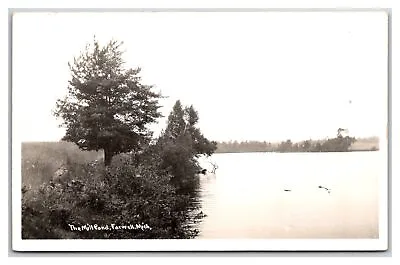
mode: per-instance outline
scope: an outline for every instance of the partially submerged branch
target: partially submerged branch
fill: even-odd
[[[214,162],[210,161],[210,163],[213,167],[213,170],[212,168],[211,173],[215,174],[216,170],[217,168],[218,170],[218,165]]]

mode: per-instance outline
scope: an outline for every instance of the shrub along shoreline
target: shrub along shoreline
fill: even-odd
[[[204,217],[198,205],[193,204],[193,198],[199,182],[198,172],[200,168],[196,159],[201,155],[210,155],[216,150],[216,144],[207,140],[194,125],[198,122],[197,113],[192,107],[184,109],[178,100],[170,116],[167,128],[153,143],[142,147],[140,151],[114,156],[109,166],[105,166],[101,161],[80,163],[68,161],[65,165],[66,169],[64,174],[58,178],[47,180],[37,188],[31,188],[24,184],[22,188],[22,239],[184,239],[196,237],[199,232],[192,224],[198,222]],[[185,126],[176,127],[176,121]],[[138,226],[143,228],[127,229]],[[85,227],[80,230],[76,227]],[[115,227],[124,227],[116,230]]]

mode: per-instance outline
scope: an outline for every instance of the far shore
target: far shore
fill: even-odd
[[[363,150],[359,149],[361,150],[357,150],[339,151],[288,151],[284,152],[278,151],[257,151],[259,150],[251,151],[216,151],[215,154],[234,153],[340,153],[359,152],[372,152],[379,151],[379,149],[372,149],[374,150],[368,149]]]

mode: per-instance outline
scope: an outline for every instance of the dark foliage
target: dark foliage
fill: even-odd
[[[22,204],[22,238],[27,239],[75,238],[86,239],[92,238],[109,239],[129,239],[140,238],[144,239],[181,238],[191,238],[197,235],[198,231],[189,227],[187,223],[192,223],[202,216],[188,210],[188,196],[176,194],[176,190],[170,182],[172,176],[157,169],[156,164],[137,167],[129,156],[115,158],[111,165],[107,168],[101,165],[72,165],[69,172],[70,176],[56,183],[52,182],[42,185],[39,190],[24,190]],[[111,224],[120,225],[129,225],[144,224],[150,228],[140,229],[119,229],[74,231],[71,226],[77,227],[95,225],[111,228]]]
[[[204,136],[196,126],[198,121],[198,114],[192,106],[183,108],[179,99],[175,104],[168,118],[167,128],[157,141],[156,146],[160,150],[161,160],[161,168],[171,173],[173,177],[171,180],[173,184],[179,191],[184,193],[192,190],[196,187],[198,179],[196,175],[200,168],[196,159],[199,155],[211,155],[216,149],[216,142],[210,141]]]
[[[146,125],[155,121],[161,115],[158,111],[159,107],[158,100],[161,96],[151,91],[152,86],[143,85],[139,76],[141,69],[124,69],[120,47],[121,43],[110,41],[105,47],[100,47],[98,41],[94,40],[94,45],[86,47],[85,51],[79,57],[74,59],[74,63],[69,65],[72,76],[68,88],[68,95],[63,99],[57,101],[55,115],[63,119],[63,124],[67,129],[63,140],[74,142],[83,150],[104,150],[105,164],[109,165],[113,156],[117,154],[139,149],[150,140],[151,134]]]
[[[207,140],[195,126],[198,120],[197,112],[191,107],[184,110],[180,107],[175,107],[171,114],[166,130],[154,143],[143,145],[141,149],[130,153],[117,155],[107,167],[99,163],[90,163],[82,164],[69,162],[66,166],[66,174],[59,178],[45,183],[37,190],[23,187],[22,194],[22,238],[27,239],[68,239],[72,238],[87,239],[136,239],[193,238],[199,233],[193,225],[204,217],[194,199],[195,191],[199,181],[197,173],[200,169],[197,162],[196,157],[202,154],[210,155],[216,148],[215,143]],[[112,224],[119,225],[145,225],[144,229],[111,229]]]
[[[133,239],[194,238],[198,232],[192,225],[200,220],[204,215],[198,211],[199,206],[192,203],[195,190],[198,184],[198,175],[199,167],[196,159],[201,155],[211,155],[216,149],[216,142],[208,141],[196,126],[198,122],[198,114],[192,106],[183,108],[178,100],[169,116],[166,131],[157,139],[152,139],[152,133],[146,126],[160,117],[158,100],[161,96],[151,91],[151,86],[142,85],[139,75],[140,69],[124,69],[120,44],[112,41],[102,48],[95,39],[93,47],[88,47],[70,66],[72,77],[69,83],[68,94],[63,100],[58,100],[55,115],[63,119],[63,124],[67,129],[64,140],[77,144],[81,150],[104,150],[104,165],[95,162],[85,163],[68,162],[63,168],[63,175],[45,182],[37,190],[24,186],[22,190],[22,238],[27,239]]]

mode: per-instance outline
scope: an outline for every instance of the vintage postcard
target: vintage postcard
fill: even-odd
[[[13,249],[19,251],[196,251],[386,250],[388,246],[388,88],[389,21],[387,12],[380,10],[313,11],[243,10],[187,10],[134,10],[123,12],[29,12],[15,11],[12,15],[12,207]]]

